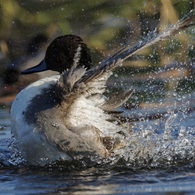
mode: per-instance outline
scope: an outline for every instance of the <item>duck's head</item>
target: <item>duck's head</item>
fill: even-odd
[[[36,72],[39,72],[47,70],[51,70],[60,72],[60,73],[66,70],[71,68],[77,59],[79,66],[84,66],[88,70],[91,66],[91,58],[90,51],[87,46],[79,36],[71,35],[65,35],[63,36],[58,37],[54,40],[53,40],[46,50],[46,54],[44,59],[37,65],[31,68],[25,70],[20,73],[24,74],[28,74]],[[80,46],[80,50],[79,61],[78,61],[78,57],[76,54],[77,51]]]

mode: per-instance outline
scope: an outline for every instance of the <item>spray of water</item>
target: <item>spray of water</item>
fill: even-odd
[[[195,163],[195,144],[194,137],[195,131],[194,127],[187,126],[186,114],[182,112],[175,113],[172,111],[168,114],[162,119],[151,121],[144,121],[134,124],[134,128],[131,134],[127,139],[125,147],[119,149],[118,155],[119,153],[118,159],[123,159],[123,162],[128,166],[139,168],[140,167],[166,167],[170,165],[185,164]],[[116,157],[114,154],[112,157],[112,162],[116,163]],[[194,119],[192,115],[190,120],[189,114],[188,113],[189,121]]]

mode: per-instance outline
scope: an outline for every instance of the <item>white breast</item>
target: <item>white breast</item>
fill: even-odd
[[[32,164],[37,165],[37,164],[42,165],[60,158],[70,160],[70,156],[69,158],[65,153],[58,151],[56,151],[54,147],[47,142],[46,138],[42,135],[37,133],[34,128],[33,124],[29,125],[25,120],[23,114],[26,110],[29,103],[32,98],[39,94],[40,94],[42,89],[47,87],[51,84],[56,82],[58,80],[59,76],[60,75],[56,75],[51,77],[45,78],[34,83],[30,85],[21,91],[16,97],[12,105],[11,110],[11,126],[12,132],[16,139],[17,144],[16,142],[17,147],[21,153],[23,158]]]

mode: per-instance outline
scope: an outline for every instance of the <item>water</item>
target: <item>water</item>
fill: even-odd
[[[131,131],[126,146],[120,150],[120,156],[112,156],[109,162],[94,163],[89,165],[77,162],[71,163],[58,162],[44,167],[38,167],[28,166],[21,162],[19,158],[13,154],[10,148],[12,144],[10,122],[9,107],[2,107],[0,110],[0,187],[0,194],[95,194],[111,194],[115,193],[122,194],[170,194],[174,193],[187,194],[195,194],[195,143],[194,139],[195,135],[195,103],[194,101],[195,93],[179,97],[175,97],[164,99],[163,106],[161,106],[162,102],[152,108],[147,106],[142,108],[136,109],[126,110],[124,115],[134,117],[139,116],[139,121],[131,122]],[[163,113],[162,117],[150,119],[144,116],[156,114],[157,113]]]

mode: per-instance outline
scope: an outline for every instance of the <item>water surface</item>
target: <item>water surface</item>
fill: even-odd
[[[18,158],[11,149],[12,143],[10,120],[9,107],[1,107],[0,112],[0,194],[70,194],[111,194],[115,193],[122,194],[136,193],[145,194],[170,194],[174,193],[189,194],[195,194],[195,156],[195,143],[194,139],[195,135],[195,126],[194,93],[183,96],[181,99],[172,98],[167,99],[162,107],[158,106],[151,109],[151,107],[146,107],[138,109],[124,110],[126,116],[140,116],[140,120],[131,123],[132,135],[129,139],[129,145],[121,151],[121,158],[117,160],[113,158],[110,162],[103,162],[89,165],[82,163],[78,163],[68,164],[61,162],[43,167],[32,167],[20,162]],[[151,113],[164,113],[162,117],[151,120],[143,117]]]

